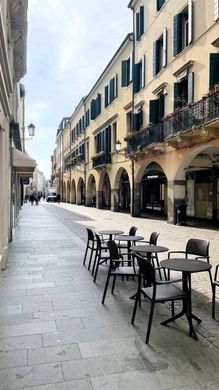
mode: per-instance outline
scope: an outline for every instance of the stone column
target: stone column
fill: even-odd
[[[115,212],[118,212],[120,208],[119,205],[119,189],[111,189],[111,210]]]
[[[135,182],[134,185],[134,199],[132,199],[131,204],[131,215],[134,217],[140,217],[141,215],[141,182]]]
[[[180,222],[183,219],[181,218],[185,219],[182,214],[186,212],[186,197],[185,199],[186,194],[185,190],[186,186],[186,181],[184,180],[170,180],[168,181],[167,192],[167,198],[168,218],[168,222],[176,224]]]
[[[102,195],[102,191],[96,191],[96,208],[101,209],[103,208]]]

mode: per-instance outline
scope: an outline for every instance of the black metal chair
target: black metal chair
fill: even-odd
[[[90,269],[91,261],[92,261],[92,257],[96,247],[96,241],[94,232],[89,228],[86,228],[87,230],[88,235],[87,244],[84,257],[83,264],[85,266],[88,253],[88,249],[90,252],[89,261],[88,265],[88,269]]]
[[[118,248],[121,253],[122,249],[126,249],[124,250],[128,251],[128,244],[126,243],[122,243],[122,241],[120,240],[118,240],[117,245]],[[138,228],[134,226],[132,226],[129,230],[129,231],[128,235],[131,236],[135,236],[136,234],[136,232]]]
[[[212,286],[213,293],[212,304],[212,318],[215,319],[215,309],[216,293],[216,287],[219,287],[219,283],[218,274],[219,265],[217,265],[215,270],[215,274],[214,279]]]
[[[110,240],[107,242],[108,246],[110,255],[110,263],[107,277],[105,285],[104,290],[102,301],[102,304],[104,304],[107,291],[109,283],[110,277],[113,277],[113,282],[111,292],[113,295],[115,286],[116,278],[117,276],[121,277],[130,276],[134,277],[138,275],[138,267],[135,267],[134,259],[133,257],[132,265],[130,266],[126,266],[127,260],[123,260],[123,255],[119,252],[118,247],[115,241],[114,240]]]
[[[168,258],[171,258],[172,253],[173,254],[178,254],[183,255],[187,258],[194,258],[198,260],[205,260],[209,263],[210,256],[209,255],[209,247],[210,243],[208,240],[202,239],[192,238],[187,241],[187,242],[185,251],[169,251],[168,254]],[[212,288],[213,282],[211,272],[211,270],[208,270],[209,274],[211,286]],[[168,273],[168,279],[169,277],[169,271]]]
[[[156,303],[169,301],[173,302],[176,300],[186,300],[188,305],[188,295],[178,287],[172,283],[183,281],[181,279],[173,281],[166,281],[156,280],[156,268],[154,268],[150,261],[138,255],[136,255],[137,260],[139,268],[138,283],[138,287],[135,300],[131,322],[134,326],[135,317],[138,304],[141,306],[141,294],[148,298],[151,302],[150,312],[146,336],[146,344],[148,344],[150,336],[152,321],[153,319],[154,307]]]
[[[99,265],[104,264],[102,263],[107,263],[110,257],[110,254],[108,248],[107,243],[103,242],[98,234],[95,234],[96,240],[96,252],[93,264],[92,271],[92,276],[94,273],[94,282],[96,282],[97,275],[99,267]]]
[[[142,244],[145,245],[145,243],[151,245],[157,245],[157,241],[160,234],[161,233],[156,232],[152,232],[148,241],[146,240],[141,240],[140,243],[137,244],[140,245]],[[154,259],[156,262],[156,264],[158,271],[160,279],[162,280],[162,276],[161,272],[160,267],[158,256],[158,254],[157,253],[151,254],[150,258],[154,267],[155,267]]]

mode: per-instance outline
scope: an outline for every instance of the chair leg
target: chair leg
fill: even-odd
[[[212,277],[211,270],[207,271],[209,272],[210,281],[212,290],[213,292],[213,285],[214,285]]]
[[[93,264],[91,275],[93,276],[95,271],[97,259],[98,257],[98,251],[96,251],[94,259]]]
[[[93,280],[95,284],[96,280],[99,266],[100,259],[99,256],[99,254],[96,259],[96,265],[94,277],[94,280]]]
[[[151,303],[150,314],[149,318],[147,331],[146,338],[145,344],[146,343],[147,345],[149,341],[151,328],[153,316],[155,303],[152,300]]]
[[[114,291],[116,279],[116,276],[113,277],[113,282],[111,292],[113,295]]]
[[[104,304],[107,291],[110,277],[111,273],[110,275],[110,271],[109,269],[108,276],[107,277],[105,286],[102,300],[102,304]]]
[[[158,267],[160,267],[159,259],[158,258],[157,253],[155,257],[156,259],[157,268]],[[162,276],[160,268],[158,271],[160,279],[161,280],[162,280]]]
[[[88,251],[88,242],[87,245],[85,253],[83,262],[83,266],[85,266],[87,253]]]
[[[138,304],[140,297],[141,292],[139,292],[141,291],[137,292],[135,300],[135,304],[134,305],[132,317],[131,322],[132,325],[134,325],[135,317],[137,309]]]
[[[212,318],[215,319],[215,300],[216,286],[214,283],[212,286],[213,291],[212,302]]]
[[[89,261],[88,270],[90,270],[90,266],[91,266],[92,259],[94,248],[94,243],[92,243],[91,252]]]
[[[172,317],[173,317],[175,313],[174,308],[174,301],[171,301],[171,307]]]

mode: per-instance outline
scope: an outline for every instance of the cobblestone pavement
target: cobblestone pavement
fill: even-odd
[[[108,292],[105,305],[101,305],[101,299],[106,276],[107,268],[103,266],[98,273],[97,284],[93,283],[90,273],[82,264],[86,238],[86,225],[97,230],[107,228],[118,228],[127,232],[132,224],[138,226],[138,233],[148,238],[152,230],[160,231],[159,244],[174,249],[183,249],[190,236],[211,239],[210,251],[213,270],[218,260],[218,232],[213,230],[188,228],[170,225],[163,221],[133,218],[127,215],[73,205],[40,203],[39,206],[24,205],[10,250],[8,268],[0,274],[0,390],[20,389],[25,390],[95,390],[218,389],[219,387],[218,321],[211,320],[211,295],[207,273],[194,275],[192,279],[194,310],[204,321],[198,326],[199,342],[188,336],[188,323],[180,319],[166,328],[159,323],[170,315],[166,305],[156,305],[149,346],[144,345],[149,306],[145,301],[137,311],[135,327],[129,325],[134,302],[128,298],[137,289],[134,280],[118,281],[113,296]]]

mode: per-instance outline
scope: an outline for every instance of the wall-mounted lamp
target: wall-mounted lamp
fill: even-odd
[[[31,138],[35,135],[35,126],[32,122],[27,126],[28,130],[28,133]]]

